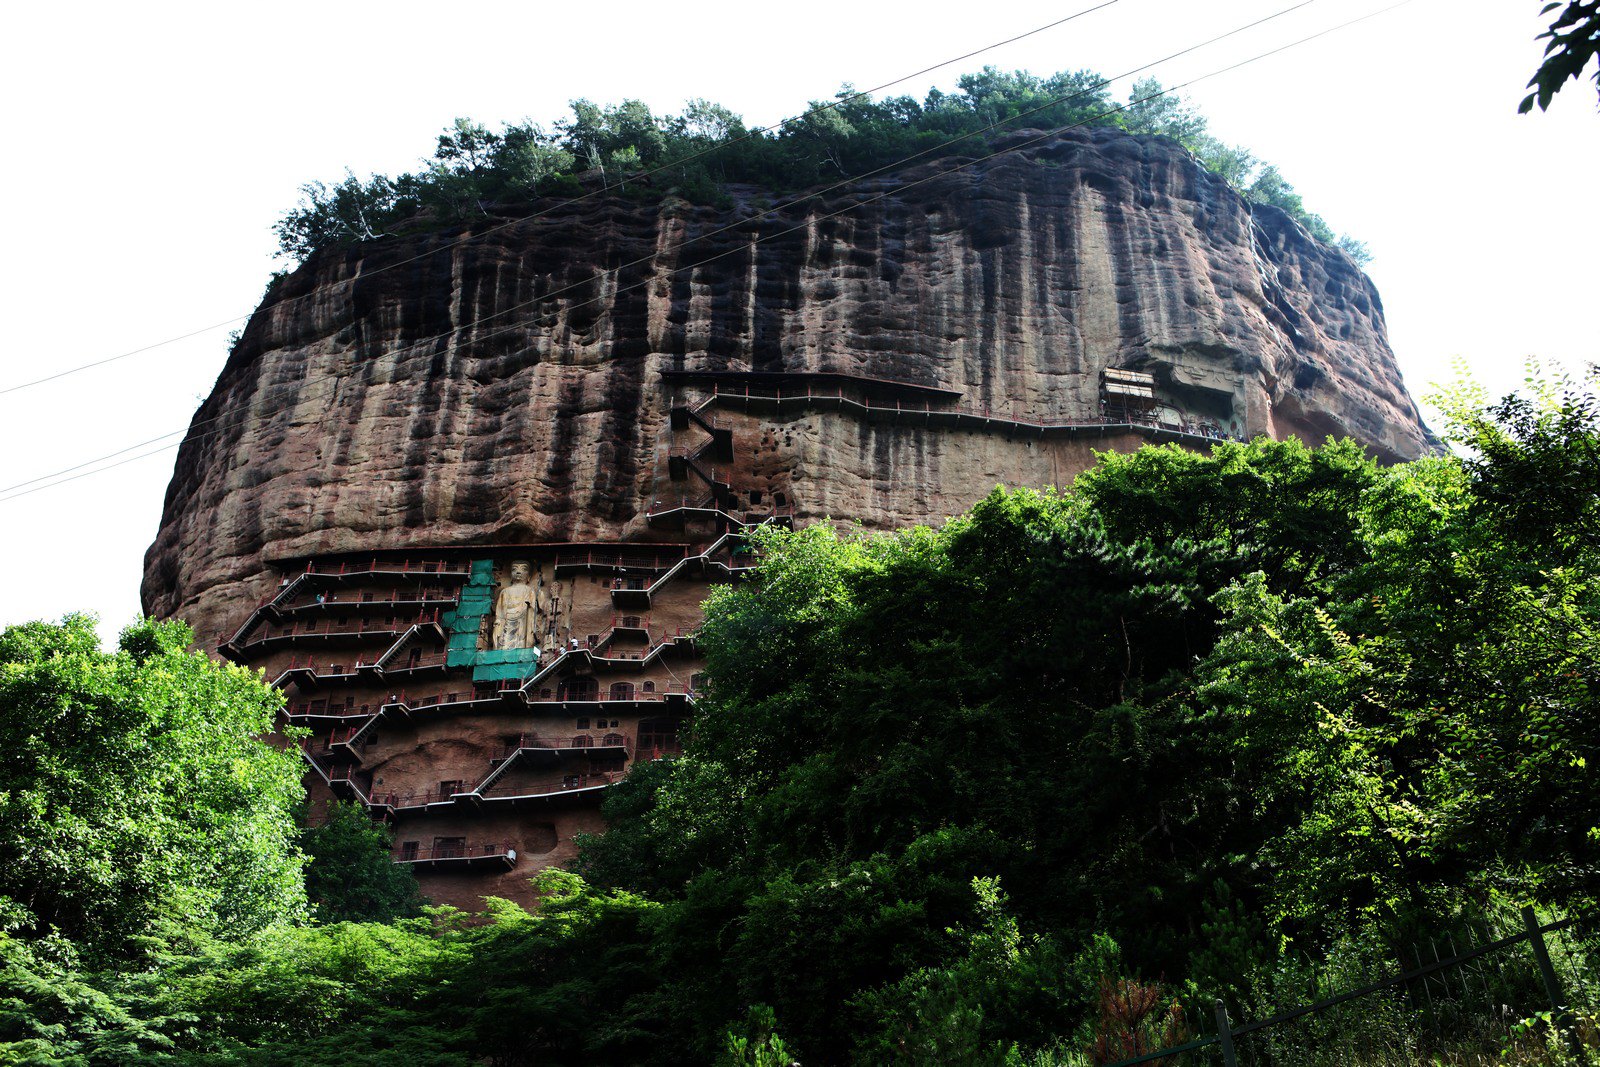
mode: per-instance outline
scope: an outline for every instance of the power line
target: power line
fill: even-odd
[[[1300,2],[1179,51],[1083,89],[1046,99],[1044,103],[1026,111],[950,139],[940,144],[895,162],[839,182],[819,190],[808,190],[786,204],[776,206],[748,217],[699,234],[685,242],[685,246],[745,225],[793,206],[801,200],[825,194],[893,169],[900,168],[912,161],[939,151],[953,144],[994,130],[1003,125],[1015,122],[1061,103],[1099,90],[1112,83],[1219,41],[1309,5],[1315,0],[1300,0]],[[435,341],[460,334],[492,319],[548,301],[565,293],[591,283],[586,281],[568,285],[521,303],[504,308],[457,327],[449,331],[419,339],[388,354],[390,360]],[[83,477],[99,471],[89,471],[20,492],[12,492],[27,485],[56,477],[125,453],[129,448],[123,449],[85,462],[70,468],[0,489],[0,503],[8,500]],[[1060,128],[1052,133],[1053,135],[1094,122],[1126,109],[1136,103],[1142,103],[1177,91],[1183,86],[1176,86],[1112,109],[1103,113]],[[730,251],[679,267],[612,293],[613,297],[664,277],[670,277],[684,271],[693,269],[726,256]],[[229,418],[234,413],[228,412],[206,419],[193,421],[188,428],[188,440],[198,442],[213,436],[221,430],[214,430],[194,436],[194,430]],[[760,243],[786,235],[815,222],[834,217],[861,205],[857,204],[776,233],[759,238],[752,243]],[[605,272],[615,277],[622,271],[648,262],[654,258],[653,254],[620,265]],[[514,329],[520,328],[519,324],[512,324],[475,339],[479,344]],[[135,457],[98,469],[111,469],[133,460],[157,454],[175,445],[170,444]],[[296,406],[308,400],[321,399],[328,395],[325,391],[310,395],[300,394],[295,399]],[[256,413],[252,418],[261,419],[278,413],[287,407],[277,407]],[[570,312],[597,302],[602,296],[597,296],[573,305],[566,310]],[[335,386],[342,378],[332,374],[301,379],[300,385],[323,378],[333,378]],[[150,443],[184,431],[174,431],[144,443]],[[930,179],[924,179],[898,188],[910,188]],[[862,203],[869,203],[882,198],[883,194]],[[961,170],[971,163],[954,168]],[[1255,58],[1263,58],[1271,52]],[[140,445],[128,446],[134,449]]]
[[[821,188],[807,190],[787,202],[698,234],[683,243],[685,247],[781,212],[804,200],[831,193],[937,153],[959,142],[980,136],[1039,113],[1062,103],[1099,91],[1109,85],[1307,6],[1315,0],[1301,1],[1269,15],[1087,87],[1046,99],[1035,107],[949,139],[922,151]],[[572,283],[518,304],[508,306],[444,332],[418,339],[388,354],[390,360],[415,350],[426,344],[456,335],[496,318],[546,302],[591,283],[585,281]],[[14,490],[112,458],[129,450],[125,449],[84,462],[73,467],[0,489],[0,502]],[[609,269],[606,273],[616,276],[622,271],[650,262],[655,256],[651,254]],[[189,432],[227,418],[228,414],[219,414],[208,419],[191,421]],[[666,273],[666,277],[701,265],[696,262]],[[184,431],[178,430],[130,447],[135,448]],[[1083,123],[1092,122],[1123,109],[1119,108],[1087,119]],[[302,379],[301,385],[334,375],[326,374]],[[319,398],[326,394],[318,393],[311,396],[299,395],[297,402]],[[592,304],[599,297],[572,306],[571,310]],[[277,413],[278,409],[272,409],[257,414],[257,418]],[[503,330],[490,333],[483,340],[498,336]],[[191,439],[200,440],[212,435],[204,434]],[[1157,93],[1145,99],[1153,99],[1165,93]]]
[[[872,88],[848,94],[766,127],[758,127],[728,140],[715,143],[679,159],[627,177],[618,183],[618,188],[682,166],[760,135],[775,131],[807,118],[832,110],[932,72],[1039,34],[1114,4],[1121,0],[1102,0],[1102,2],[1046,24],[922,69]],[[252,311],[171,338],[0,389],[0,395],[16,392],[196,337],[228,325],[246,321],[253,315]],[[452,249],[464,243],[493,234],[509,227],[536,220],[558,209],[565,209],[610,189],[594,189],[526,216],[508,221],[410,257],[364,273],[361,280]],[[283,306],[308,298],[310,293],[281,302]],[[341,284],[354,284],[351,279]]]
[[[1346,21],[1270,50],[1255,55],[1160,91],[1135,99],[1096,115],[1057,128],[1040,135],[996,151],[987,156],[974,158],[914,181],[900,184],[859,202],[826,214],[812,218],[783,230],[757,238],[751,245],[777,239],[799,231],[817,223],[834,218],[901,192],[966,169],[978,163],[1019,150],[1058,136],[1066,131],[1088,125],[1142,103],[1175,93],[1202,82],[1281,53],[1351,26],[1405,6],[1414,0],[1398,0],[1398,2]],[[10,492],[22,484],[0,491],[0,503],[72,481],[159,453],[176,446],[169,444],[137,456],[127,458],[97,469],[74,474],[65,478],[18,492]],[[653,275],[631,285],[616,290],[609,295],[613,297],[654,283],[665,277],[670,277],[687,270],[691,270],[726,257],[746,250],[750,245],[743,245],[686,265],[675,268],[660,275]],[[554,294],[548,294],[544,297],[532,300],[475,321],[447,334],[436,335],[395,351],[391,356],[411,350],[426,341],[431,341],[457,333],[472,326],[510,311],[541,302]],[[1303,0],[1303,2],[1284,9],[1271,16],[1246,25],[1212,39],[1207,44],[1242,31],[1260,23],[1307,5],[1313,0]],[[511,324],[490,332],[481,337],[474,339],[476,343],[481,343],[514,329],[520,328],[522,324]],[[223,432],[225,428],[218,428],[201,434],[184,438],[190,442],[199,442]],[[220,421],[229,416],[220,415],[191,424],[189,429],[191,434],[195,427]],[[597,296],[570,306],[567,311],[576,310],[600,301],[603,297]],[[249,417],[253,419],[263,418],[287,409],[285,406],[261,412]],[[80,468],[104,459],[108,459],[127,451],[124,449],[77,466]],[[320,393],[310,397],[303,395],[296,397],[296,404],[301,403],[308,399],[320,399],[328,394]],[[60,471],[53,475],[47,475],[37,481],[68,473],[68,471]],[[748,222],[770,213],[770,211],[743,221]],[[605,272],[615,273],[634,263]],[[1030,112],[1025,112],[1009,121],[1026,116]],[[1204,45],[1198,45],[1184,51],[1190,51]],[[343,378],[335,378],[335,385]],[[79,468],[68,468],[73,471]],[[643,262],[648,260],[634,261]]]
[[[78,470],[124,454],[135,449],[185,433],[185,430],[176,430],[130,445],[118,450],[52,473],[35,477],[0,490],[0,494],[10,494],[13,490]],[[181,444],[179,440],[147,454],[152,454]],[[11,497],[4,495],[0,495],[0,502]]]

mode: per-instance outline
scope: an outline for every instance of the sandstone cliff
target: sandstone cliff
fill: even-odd
[[[457,244],[460,231],[321,252],[280,284],[250,322],[182,445],[143,583],[147,611],[190,618],[207,644],[269,589],[269,561],[319,553],[396,547],[652,538],[645,511],[662,490],[674,371],[831,372],[947,389],[963,408],[1045,423],[1095,416],[1105,367],[1143,368],[1172,396],[1243,435],[1353,436],[1386,461],[1414,457],[1433,447],[1386,342],[1382,305],[1371,283],[1345,255],[1317,243],[1275,209],[1250,206],[1171,142],[1103,129],[1070,133],[1038,146],[977,161],[946,159],[729,227],[765,205],[763,194],[743,189],[733,211],[598,196]],[[829,514],[879,527],[942,518],[998,481],[1066,480],[1091,459],[1086,443],[1042,460],[1043,448],[967,431],[936,433],[878,427],[837,412],[750,425],[776,484],[791,488],[799,522]]]

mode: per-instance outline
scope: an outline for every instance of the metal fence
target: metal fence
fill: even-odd
[[[1407,946],[1386,977],[1361,983],[1348,980],[1353,973],[1378,971],[1377,960],[1285,961],[1274,974],[1269,1000],[1298,1005],[1281,1011],[1259,1010],[1255,1019],[1234,1020],[1221,999],[1200,1019],[1189,1013],[1180,1028],[1196,1037],[1117,1059],[1096,1057],[1108,1067],[1383,1067],[1420,1064],[1472,1067],[1541,1060],[1509,1060],[1502,1054],[1519,1042],[1545,1041],[1547,1036],[1518,1025],[1525,1019],[1546,1011],[1560,1029],[1564,1050],[1579,1063],[1586,1063],[1574,1012],[1595,1015],[1600,969],[1593,945],[1576,938],[1572,919],[1539,924],[1531,908],[1523,908],[1519,927],[1500,931],[1484,923],[1468,924],[1440,939]],[[1130,1032],[1122,1037],[1147,1050],[1151,1045]]]

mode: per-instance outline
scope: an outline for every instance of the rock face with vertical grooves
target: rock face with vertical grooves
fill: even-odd
[[[1249,205],[1169,140],[1094,129],[982,158],[946,158],[746,220],[768,205],[761,191],[737,190],[731,211],[600,194],[500,228],[388,239],[317,254],[277,286],[251,320],[181,448],[142,588],[148,612],[188,618],[208,645],[272,589],[272,561],[330,553],[411,547],[695,539],[650,526],[646,509],[680,487],[667,481],[671,406],[703,401],[711,380],[673,372],[806,372],[854,377],[784,378],[790,391],[867,378],[942,389],[944,394],[878,391],[874,403],[935,406],[997,419],[928,425],[866,416],[848,405],[732,410],[734,490],[789,498],[798,523],[830,515],[880,529],[943,518],[1000,483],[1064,483],[1092,461],[1092,447],[1137,447],[1144,435],[1031,435],[1028,427],[1098,420],[1106,367],[1152,373],[1167,404],[1240,436],[1353,437],[1386,462],[1415,457],[1435,447],[1395,366],[1376,289],[1348,257],[1317,242],[1276,209]]]

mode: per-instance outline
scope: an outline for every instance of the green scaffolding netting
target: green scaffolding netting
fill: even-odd
[[[504,664],[502,665],[481,665],[474,667],[472,676],[475,683],[493,681],[520,680],[527,676],[531,672],[528,665],[514,664]]]
[[[460,589],[457,606],[442,617],[449,636],[446,654],[446,664],[453,668],[473,667],[473,682],[518,680],[536,672],[539,660],[539,649],[479,650],[477,646],[482,619],[493,611],[494,560],[471,560],[469,582]]]

